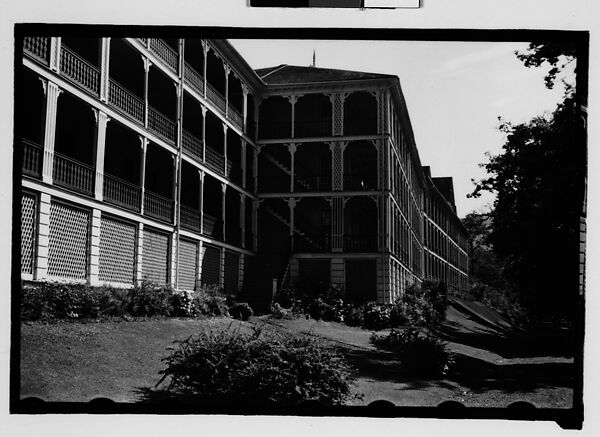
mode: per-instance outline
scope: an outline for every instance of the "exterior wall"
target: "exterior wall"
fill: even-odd
[[[71,50],[61,45],[61,38],[25,38],[23,66],[42,78],[46,94],[43,145],[24,149],[24,158],[32,168],[24,168],[22,214],[25,219],[22,229],[22,241],[26,243],[22,257],[22,275],[23,279],[42,280],[84,281],[93,285],[108,284],[127,287],[154,275],[159,260],[162,266],[154,279],[182,288],[193,288],[202,276],[203,242],[236,253],[240,262],[230,269],[239,278],[243,277],[243,254],[253,256],[252,248],[242,249],[243,225],[237,245],[202,234],[201,229],[184,229],[181,221],[177,176],[183,162],[190,164],[204,174],[214,178],[242,195],[256,201],[255,193],[228,179],[228,166],[215,167],[210,159],[202,153],[202,143],[194,145],[182,129],[180,116],[171,121],[149,107],[148,100],[140,100],[124,87],[115,83],[109,72],[110,38],[99,40],[102,58],[96,72],[80,57],[74,56]],[[201,80],[187,67],[184,73],[181,42],[178,51],[155,39],[128,39],[123,41],[143,58],[146,69],[158,70],[178,91],[175,101],[180,108],[184,90],[204,111],[213,113],[228,131],[242,139],[245,148],[255,148],[253,139],[245,136],[246,98],[249,93],[257,93],[246,82],[238,68],[226,65],[226,75],[237,75],[243,87],[244,110],[240,111],[227,103],[227,97],[213,92],[205,85],[206,71],[200,72]],[[80,183],[81,166],[76,160],[69,168],[58,167],[54,149],[58,101],[66,95],[73,96],[96,113],[96,124],[93,165],[91,179],[92,192],[88,194],[78,191],[77,187],[56,183],[57,168],[70,183]],[[137,203],[119,205],[106,198],[105,162],[106,128],[111,123],[117,123],[140,137],[143,148],[140,187],[119,186],[140,193]],[[172,188],[171,218],[166,220],[149,213],[150,206],[145,197],[146,152],[151,141],[153,148],[169,152],[173,159],[174,177]],[[240,174],[253,176],[253,169],[240,168]],[[226,223],[230,216],[226,210],[223,218]],[[225,285],[222,271],[219,285]],[[156,235],[162,236],[159,244]]]
[[[114,80],[109,70],[111,39],[102,38],[99,67],[95,69],[63,47],[60,38],[25,38],[23,67],[36,73],[44,82],[46,123],[43,127],[43,144],[24,147],[24,167],[22,217],[22,278],[42,281],[46,278],[130,286],[149,277],[185,290],[207,282],[231,289],[241,288],[248,260],[262,250],[257,245],[258,204],[263,208],[272,199],[284,206],[282,211],[266,210],[289,229],[295,247],[280,261],[290,283],[298,280],[300,258],[329,259],[331,283],[345,286],[347,259],[375,260],[376,294],[378,302],[390,302],[399,297],[410,283],[427,278],[452,279],[453,290],[459,291],[467,285],[465,237],[459,226],[446,229],[444,223],[456,223],[456,215],[442,202],[435,216],[427,209],[433,199],[440,204],[439,195],[423,172],[404,107],[395,96],[393,79],[359,81],[258,88],[260,81],[250,69],[224,54],[223,42],[202,40],[203,59],[222,64],[223,78],[213,79],[205,61],[201,72],[183,59],[185,41],[180,39],[177,50],[158,38],[130,38],[120,41],[143,59],[144,99],[138,97]],[[74,96],[94,111],[96,120],[90,181],[91,191],[86,194],[57,182],[65,177],[65,167],[56,166],[60,155],[55,153],[57,110],[61,95]],[[140,137],[140,182],[126,184],[106,172],[106,148],[112,145],[105,132],[112,122]],[[272,96],[282,97],[291,125],[267,137],[258,130],[258,121],[269,127],[270,118],[259,119],[260,107]],[[354,201],[375,205],[372,222],[367,237],[349,229],[345,218]],[[177,106],[175,119],[163,115],[152,106],[157,84],[153,80],[158,77],[177,91],[171,102]],[[197,169],[200,189],[191,196],[198,200],[199,207],[187,206],[182,194],[189,185],[183,179],[183,167]],[[163,187],[170,196],[155,194],[147,186],[153,179],[152,171],[170,171],[174,178]],[[186,130],[184,96],[197,106],[197,137]],[[358,149],[374,164],[362,175],[347,162]],[[76,229],[78,251],[68,254],[64,223],[57,227],[57,217]],[[241,82],[242,108],[236,108],[229,100],[231,84]],[[318,103],[323,115],[318,121],[303,112],[309,98]],[[262,188],[274,178],[257,172],[266,165],[280,177],[267,192]],[[148,157],[159,152],[172,158],[152,169]],[[70,264],[82,267],[76,272],[57,264],[57,257],[76,257]],[[240,196],[239,208],[228,211],[225,192]],[[207,210],[209,195],[221,198],[221,211]],[[320,202],[322,209],[300,214],[303,202]],[[450,276],[432,268],[432,257],[453,270]],[[433,243],[428,237],[433,226],[444,236],[444,244]],[[353,122],[357,108],[365,107],[364,126]],[[239,238],[231,245],[231,233],[239,230],[226,225],[240,221]],[[75,162],[66,173],[85,174],[85,167]],[[315,232],[311,220],[327,223]],[[210,83],[225,83],[224,94]],[[252,207],[247,221],[245,198]],[[315,175],[305,169],[305,165],[314,165]],[[245,234],[252,235],[251,244],[246,244]],[[122,229],[123,246],[117,243]],[[256,105],[249,109],[250,95]]]

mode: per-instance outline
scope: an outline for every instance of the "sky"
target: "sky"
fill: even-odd
[[[228,40],[254,69],[283,64],[307,66],[311,64],[314,50],[316,54],[316,66],[397,75],[405,98],[422,165],[430,165],[433,177],[453,177],[457,214],[462,218],[471,211],[488,211],[495,197],[487,193],[476,199],[465,197],[475,189],[472,179],[479,180],[487,175],[479,164],[488,161],[484,153],[499,154],[506,137],[498,130],[499,116],[513,123],[522,123],[546,112],[552,112],[563,96],[564,88],[560,84],[550,91],[545,87],[544,78],[549,67],[528,68],[514,55],[515,50],[524,51],[529,44],[521,42],[373,41],[295,40]],[[563,72],[564,79],[573,80],[572,64]]]

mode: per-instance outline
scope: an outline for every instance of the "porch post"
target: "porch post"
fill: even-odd
[[[223,183],[221,183],[222,193],[222,209],[221,213],[222,219],[222,240],[225,241],[226,237],[226,196],[227,184]]]
[[[106,130],[107,124],[110,119],[107,114],[99,110],[94,109],[94,113],[96,120],[97,129],[96,134],[96,147],[95,182],[95,199],[101,201],[103,200],[104,164],[105,158]]]
[[[101,63],[100,86],[100,100],[104,102],[108,102],[109,88],[109,69],[110,47],[110,37],[101,39]]]
[[[58,98],[62,90],[60,90],[56,84],[50,81],[43,81],[45,94],[46,94],[46,109],[43,145],[44,149],[42,176],[42,181],[51,185],[53,178],[53,169],[55,142],[57,109]]]
[[[144,215],[145,193],[145,189],[146,167],[146,161],[147,147],[148,141],[145,137],[139,136],[141,149],[140,160],[140,189],[141,187],[140,196],[141,196],[140,201],[140,213]]]

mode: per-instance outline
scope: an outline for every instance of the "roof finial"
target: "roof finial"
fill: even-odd
[[[313,54],[312,63],[311,67],[316,67],[316,54],[315,50],[313,50]]]

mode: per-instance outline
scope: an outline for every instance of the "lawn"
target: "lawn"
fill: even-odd
[[[497,340],[500,336],[464,313],[450,307],[443,332],[449,348],[455,355],[456,363],[451,374],[442,379],[416,379],[403,374],[401,365],[393,354],[378,349],[369,343],[370,332],[336,323],[302,319],[280,320],[267,317],[253,318],[247,323],[225,318],[201,319],[152,319],[135,321],[71,322],[66,321],[47,324],[36,322],[23,324],[21,332],[21,397],[35,396],[50,401],[88,401],[97,397],[107,397],[120,402],[135,402],[140,400],[139,388],[152,387],[158,382],[163,358],[173,341],[185,338],[203,329],[225,329],[232,327],[248,330],[257,325],[276,330],[285,330],[319,337],[336,345],[357,368],[359,373],[356,390],[365,396],[355,403],[364,405],[377,400],[385,399],[399,406],[436,406],[447,400],[459,401],[467,406],[504,407],[516,401],[528,401],[537,407],[554,408],[571,408],[573,400],[573,362],[571,358],[551,356],[528,356],[516,353],[506,353],[510,339]],[[485,340],[486,335],[497,341]]]

